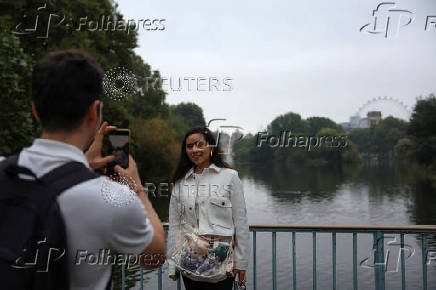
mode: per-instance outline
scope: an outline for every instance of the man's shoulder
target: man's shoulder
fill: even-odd
[[[62,203],[68,207],[83,208],[91,208],[97,211],[100,209],[104,209],[108,212],[117,212],[124,211],[127,209],[143,208],[143,206],[135,192],[126,185],[116,182],[104,176],[85,181],[65,191],[59,198],[59,202]]]

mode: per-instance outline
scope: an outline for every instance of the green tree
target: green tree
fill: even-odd
[[[309,129],[308,125],[306,121],[302,119],[300,115],[292,112],[291,112],[281,115],[275,118],[268,127],[268,131],[272,134],[278,136],[280,135],[282,131],[291,131],[292,134],[303,134],[308,133],[308,129]]]
[[[380,121],[375,127],[373,143],[376,148],[376,153],[381,154],[392,154],[395,146],[401,138],[405,138],[406,134],[407,123],[404,121],[390,116]]]
[[[142,118],[149,118],[149,119],[157,117],[167,118],[169,113],[169,105],[165,103],[166,94],[162,89],[160,81],[161,77],[159,71],[155,71],[151,72],[150,66],[143,61],[141,57],[134,55],[132,56],[133,62],[133,66],[132,71],[136,77],[137,89],[135,93],[132,97],[133,101],[133,114]]]
[[[374,135],[374,128],[372,127],[373,128],[361,129],[356,129],[350,132],[349,134],[349,138],[357,147],[359,151],[360,152],[365,153],[369,153],[374,151],[374,141],[373,143]]]
[[[309,129],[308,132],[310,136],[314,136],[318,134],[319,130],[323,128],[330,128],[335,129],[339,131],[343,131],[341,127],[333,121],[331,119],[323,117],[310,117],[306,119],[308,124]]]
[[[190,102],[186,103],[182,103],[175,105],[170,106],[169,111],[169,122],[173,130],[174,134],[181,140],[184,136],[191,128],[199,126],[205,126],[206,124],[204,117],[202,108],[195,104]]]
[[[10,155],[18,152],[24,146],[30,145],[34,134],[34,127],[31,114],[30,89],[28,84],[31,82],[31,60],[29,56],[25,54],[20,45],[19,39],[8,33],[0,31],[0,90],[2,93],[0,95],[1,104],[0,109],[0,155]]]
[[[201,126],[205,126],[206,124],[203,114],[203,112],[202,108],[197,105],[193,103],[189,102],[186,103],[182,102],[181,104],[170,106],[171,114],[172,114],[181,116],[186,124],[191,127]]]
[[[161,118],[156,118],[145,120],[139,117],[135,119],[132,127],[133,131],[136,135],[134,147],[135,153],[135,157],[143,162],[137,162],[138,168],[143,181],[156,183],[166,181],[175,165],[179,156],[181,143],[171,132],[171,128],[167,121]]]
[[[408,162],[413,161],[416,153],[415,151],[416,145],[410,138],[406,137],[399,140],[398,141],[394,148],[394,154],[396,158],[400,161],[403,161]]]
[[[253,162],[266,162],[270,161],[277,162],[290,168],[296,164],[303,164],[315,167],[331,166],[336,167],[340,167],[342,163],[361,163],[361,156],[356,147],[351,141],[347,141],[344,131],[340,126],[327,118],[317,117],[312,117],[307,120],[302,119],[300,115],[295,113],[290,112],[274,119],[268,126],[268,136],[274,136],[274,140],[280,139],[278,146],[273,147],[277,143],[274,141],[274,145],[268,143],[263,143],[262,146],[256,146],[261,143],[258,141],[259,135],[251,136],[246,136],[241,140],[235,142],[233,147],[234,157],[238,162],[244,161]],[[323,138],[323,145],[316,148],[313,143],[310,151],[305,144],[310,142],[310,137],[319,137],[318,142]],[[285,136],[282,131],[287,131]],[[325,140],[329,140],[327,145]],[[283,143],[283,137],[286,137]],[[288,139],[291,140],[288,144]]]
[[[417,161],[427,166],[431,166],[434,169],[436,169],[436,98],[434,94],[430,94],[426,99],[419,100],[414,108],[407,131],[412,140],[416,145],[416,149],[415,149]]]

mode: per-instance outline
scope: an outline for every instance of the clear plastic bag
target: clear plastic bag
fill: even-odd
[[[175,263],[177,270],[192,280],[197,281],[217,282],[223,280],[232,275],[233,263],[233,238],[226,236],[198,235],[194,233],[185,233],[183,242],[173,254],[172,259]]]

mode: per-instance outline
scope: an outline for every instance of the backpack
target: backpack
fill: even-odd
[[[61,289],[69,289],[67,246],[65,224],[56,198],[67,189],[75,185],[100,176],[79,162],[69,162],[53,170],[39,178],[29,169],[18,166],[18,154],[0,162],[0,288],[5,289]],[[31,175],[34,179],[20,179],[19,174]]]

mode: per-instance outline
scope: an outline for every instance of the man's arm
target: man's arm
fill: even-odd
[[[149,220],[154,231],[152,241],[142,254],[141,257],[144,257],[140,261],[142,266],[147,269],[153,269],[161,266],[165,260],[165,233],[160,220],[147,196],[147,195],[142,187],[141,182],[137,168],[136,163],[129,154],[129,167],[125,170],[119,166],[115,166],[115,171],[122,175],[128,176],[133,179],[135,183],[131,186],[135,191],[143,204]],[[97,133],[94,140],[89,149],[87,150],[86,155],[91,168],[95,170],[104,166],[116,158],[112,155],[103,157],[101,153],[104,135],[116,129],[116,126],[108,126],[108,122],[104,122]]]
[[[154,269],[160,267],[164,263],[166,258],[165,253],[166,249],[165,234],[162,224],[149,199],[148,198],[146,193],[141,184],[141,182],[137,168],[136,163],[129,154],[129,168],[124,169],[118,165],[114,167],[115,172],[116,172],[122,176],[127,176],[133,179],[134,183],[130,186],[134,188],[145,209],[148,218],[154,231],[154,234],[151,242],[148,246],[141,254],[140,265],[148,270]]]

